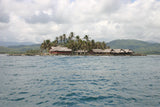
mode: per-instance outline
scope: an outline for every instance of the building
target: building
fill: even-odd
[[[108,54],[112,53],[113,49],[103,49],[105,50],[101,49],[92,49],[92,53],[95,54]]]
[[[78,55],[84,55],[88,53],[88,51],[86,50],[79,50],[75,51],[75,54]]]
[[[122,49],[124,50],[126,54],[133,54],[135,52],[133,50],[129,49]]]
[[[51,54],[60,55],[58,54],[63,55],[70,55],[72,53],[72,49],[70,49],[66,47],[56,46],[58,47],[51,47],[50,51],[49,51]]]
[[[130,55],[134,53],[132,50],[128,49],[103,49],[105,50],[101,49],[92,49],[92,54],[97,54],[110,55]]]
[[[122,49],[112,49],[114,50],[110,53],[115,54],[125,54],[125,51]]]

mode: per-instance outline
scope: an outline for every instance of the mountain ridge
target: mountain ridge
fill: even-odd
[[[160,54],[160,43],[153,43],[145,41],[138,40],[132,39],[117,39],[119,40],[114,40],[108,43],[107,45],[114,49],[116,48],[127,49],[131,49],[137,53],[148,54]]]

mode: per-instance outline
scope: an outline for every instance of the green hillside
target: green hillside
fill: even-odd
[[[151,43],[138,40],[134,40],[125,39],[121,40],[115,40],[108,43],[107,45],[114,49],[116,48],[127,49],[131,49],[137,53],[148,54],[160,54],[160,44],[158,43]]]
[[[0,46],[0,53],[6,53],[16,51],[13,49],[2,46]]]
[[[39,50],[40,48],[40,44],[37,44],[33,45],[26,45],[12,46],[8,46],[8,48],[13,49],[17,51],[24,52],[28,50]]]
[[[21,53],[25,52],[29,50],[39,50],[40,48],[40,44],[36,44],[34,45],[25,45],[13,46],[3,47],[5,46],[0,46],[0,53]]]

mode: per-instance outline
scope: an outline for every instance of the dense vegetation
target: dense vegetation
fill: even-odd
[[[68,37],[67,38],[66,34],[64,34],[58,37],[56,37],[54,41],[46,40],[44,40],[40,47],[42,51],[47,50],[47,53],[51,47],[54,46],[62,46],[67,47],[71,49],[72,49],[72,51],[80,50],[84,50],[91,51],[93,49],[104,49],[109,48],[104,41],[102,42],[95,42],[95,40],[90,40],[89,36],[87,35],[84,36],[84,38],[80,38],[80,37],[78,34],[76,37],[72,31]]]
[[[40,51],[40,44],[36,44],[34,45],[25,45],[13,46],[3,47],[5,46],[0,46],[0,54],[6,54],[4,53],[11,54],[24,54],[33,53],[33,51],[36,52],[35,54],[39,53],[37,51],[41,52]]]
[[[146,54],[160,54],[160,44],[158,43],[151,43],[138,40],[133,40],[126,39],[122,40],[115,40],[108,43],[109,46],[114,49],[118,48],[127,49],[131,49],[137,53]]]

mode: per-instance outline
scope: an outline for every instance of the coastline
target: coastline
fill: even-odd
[[[142,54],[136,53],[128,55],[130,54],[87,54],[83,55],[85,54],[81,55],[73,54],[68,55],[66,54],[67,55],[63,54],[55,54],[46,53],[42,54],[5,54],[8,56],[148,56],[146,54]]]

